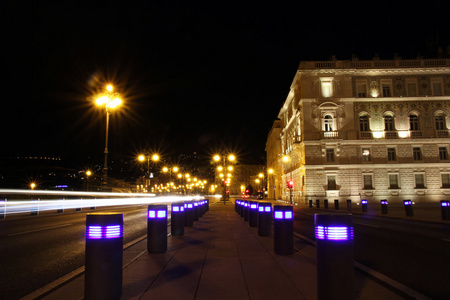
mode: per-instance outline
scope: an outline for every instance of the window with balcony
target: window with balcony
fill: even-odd
[[[336,176],[332,175],[328,175],[327,178],[327,189],[330,190],[335,190],[337,189],[336,180]]]
[[[421,149],[420,147],[413,147],[413,160],[416,161],[420,161],[422,160],[422,156]]]
[[[424,174],[415,174],[415,188],[425,188],[425,178]]]
[[[394,148],[388,148],[387,151],[388,161],[396,161],[396,149]]]
[[[394,131],[395,129],[394,117],[389,115],[386,115],[384,118],[385,131]]]
[[[418,131],[419,129],[419,120],[417,115],[411,115],[409,116],[410,130],[413,131]]]
[[[370,131],[369,121],[369,117],[366,115],[362,116],[360,116],[359,119],[360,130],[361,132],[365,132]]]
[[[324,131],[333,131],[334,125],[333,117],[329,115],[326,115],[324,119]]]
[[[445,122],[445,116],[443,115],[436,115],[435,118],[435,124],[436,130],[442,130],[446,129]]]
[[[448,160],[448,154],[447,147],[439,147],[439,159],[442,160]]]
[[[333,148],[329,148],[327,149],[326,150],[326,161],[329,162],[333,162],[335,161],[334,154],[334,150]]]
[[[389,189],[399,189],[399,185],[398,174],[389,174]]]
[[[373,176],[369,174],[370,175],[363,175],[364,190],[365,189],[373,189]]]

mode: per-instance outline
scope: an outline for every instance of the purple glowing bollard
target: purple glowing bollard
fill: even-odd
[[[368,200],[363,199],[365,200],[361,200],[362,212],[367,212],[368,208]]]
[[[353,220],[351,214],[315,214],[315,228],[317,261],[318,300],[341,299],[355,299],[354,275],[353,252]]]
[[[249,204],[249,226],[252,227],[257,227],[258,209],[258,202],[254,201],[250,201]]]
[[[441,214],[442,220],[450,220],[450,201],[446,200],[441,200],[443,201],[440,201],[441,210]]]
[[[94,214],[87,214],[86,219],[86,240],[85,263],[85,299],[120,299],[122,292],[122,276],[123,254],[123,214],[113,213],[98,213]]]
[[[414,213],[413,215],[413,209],[412,204],[413,204],[411,200],[404,200],[403,202],[405,210],[406,216],[411,217],[413,217]]]
[[[260,202],[258,206],[258,235],[261,236],[269,236],[271,232],[272,212],[272,204],[269,202]]]
[[[171,208],[171,234],[174,236],[184,235],[185,217],[185,212],[184,203],[172,203]]]
[[[294,246],[293,217],[293,206],[273,205],[273,217],[274,239],[274,250],[276,254],[283,255],[292,254]]]
[[[147,231],[147,249],[149,253],[161,253],[166,252],[167,248],[167,228],[168,224],[167,217],[167,205],[148,205]]]

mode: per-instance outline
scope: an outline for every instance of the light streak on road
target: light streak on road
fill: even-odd
[[[4,217],[15,214],[37,214],[46,211],[57,211],[62,212],[65,210],[75,209],[82,210],[86,208],[122,206],[133,205],[145,205],[157,203],[166,203],[197,200],[205,198],[200,196],[155,196],[154,194],[138,193],[113,193],[58,191],[41,191],[19,190],[0,190],[0,194],[7,194],[3,191],[9,191],[9,194],[28,197],[28,200],[4,200],[0,199],[0,217]],[[67,199],[63,198],[76,196],[100,196],[109,198],[93,199]],[[59,199],[44,199],[36,197],[36,199],[29,199],[29,195],[40,196],[50,195],[53,197],[62,197]],[[118,196],[113,198],[110,196]]]

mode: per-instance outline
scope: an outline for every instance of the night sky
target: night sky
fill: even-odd
[[[124,106],[111,114],[109,151],[112,158],[131,159],[144,150],[155,151],[169,158],[178,154],[196,151],[205,155],[228,150],[236,152],[243,163],[258,163],[264,160],[266,138],[288,93],[299,62],[303,60],[328,60],[333,54],[339,59],[351,59],[353,53],[361,59],[372,59],[377,52],[381,59],[393,59],[395,53],[407,60],[415,57],[435,58],[438,45],[445,50],[449,42],[448,1],[308,1],[260,1],[256,2],[236,1],[28,1],[4,0],[1,5],[1,33],[3,53],[2,62],[1,155],[30,155],[57,156],[81,160],[89,156],[102,161],[104,148],[105,112],[92,105],[94,95],[110,81],[124,97]]]

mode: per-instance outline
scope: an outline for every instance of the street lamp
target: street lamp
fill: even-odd
[[[108,144],[109,121],[110,111],[112,109],[114,109],[121,105],[122,101],[119,93],[113,91],[114,87],[110,84],[106,86],[106,91],[98,95],[96,102],[96,106],[105,106],[106,112],[106,125],[105,146],[104,154],[105,154],[103,173],[103,184],[105,188],[108,184],[107,182],[108,178],[107,173],[107,166]]]
[[[177,173],[179,170],[180,169],[176,166],[170,168],[168,167],[163,167],[162,171],[165,173],[169,173],[169,185],[172,180],[172,172],[175,173]]]
[[[153,162],[157,163],[155,162],[159,161],[159,155],[155,154],[151,155],[153,156],[148,155],[144,155],[142,154],[138,156],[138,160],[143,163],[146,159],[147,161],[147,176],[144,175],[145,179],[145,183],[147,191],[148,192],[150,192],[150,173],[149,169],[150,163],[150,158]]]
[[[222,163],[222,165],[218,165],[216,169],[220,172],[219,176],[221,179],[223,187],[222,200],[223,198],[224,204],[229,199],[229,195],[227,192],[227,187],[230,186],[231,179],[234,168],[232,165],[236,162],[236,158],[234,154],[231,154],[227,155],[229,156],[217,154],[213,156],[213,160],[218,164],[218,163]]]
[[[89,191],[89,179],[92,174],[93,173],[89,170],[87,170],[86,173],[87,178],[86,187],[86,191]]]

